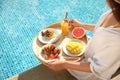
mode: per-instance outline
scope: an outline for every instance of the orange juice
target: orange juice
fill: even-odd
[[[68,25],[68,20],[63,20],[61,23],[61,28],[63,36],[64,35],[68,35],[69,30]]]

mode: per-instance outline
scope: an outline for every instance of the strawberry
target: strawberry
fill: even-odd
[[[54,54],[50,54],[50,58],[54,58]]]
[[[57,53],[53,53],[52,55],[51,53],[49,57],[52,59],[58,57],[58,54]]]
[[[58,56],[57,52],[55,55],[54,53],[54,58],[58,57]]]
[[[49,49],[51,50],[51,51],[55,49],[55,46],[54,45],[50,45]]]

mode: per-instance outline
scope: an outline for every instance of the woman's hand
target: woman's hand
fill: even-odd
[[[93,32],[95,27],[95,24],[87,24],[79,22],[77,19],[73,19],[69,21],[69,27],[72,29],[76,27],[83,27],[85,29]]]
[[[70,28],[79,27],[83,27],[83,24],[76,19],[73,19],[69,21],[69,24]]]
[[[55,71],[59,71],[65,69],[64,66],[64,65],[66,61],[65,59],[61,58],[54,61],[50,62],[49,63],[48,61],[47,66],[51,69]]]
[[[47,66],[51,69],[55,71],[60,71],[61,70],[68,69],[80,71],[87,72],[91,72],[90,66],[90,62],[82,62],[68,61],[64,60],[66,59],[61,58],[54,61],[50,62],[49,63],[48,61]]]

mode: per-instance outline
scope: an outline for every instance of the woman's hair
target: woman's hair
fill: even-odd
[[[120,23],[120,4],[118,3],[114,0],[108,0],[109,2],[109,4],[112,9],[112,11],[117,21]]]

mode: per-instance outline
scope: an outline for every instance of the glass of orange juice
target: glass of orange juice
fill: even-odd
[[[68,12],[66,12],[65,19],[61,22],[61,26],[62,34],[66,36],[67,34],[68,36],[69,30],[68,26],[69,22],[67,18],[68,16]]]
[[[67,20],[63,20],[61,23],[61,25],[62,35],[68,35],[69,31],[68,24],[69,21]]]

